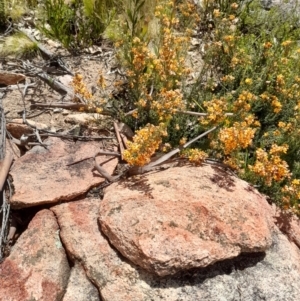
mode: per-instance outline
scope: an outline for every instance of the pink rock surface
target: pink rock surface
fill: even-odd
[[[30,223],[27,230],[20,237],[13,248],[11,253],[0,266],[0,277],[1,281],[0,290],[0,301],[24,301],[35,300],[52,301],[61,300],[68,281],[69,273],[69,267],[66,255],[61,243],[59,236],[59,228],[53,213],[49,210],[42,210],[36,214]]]
[[[215,262],[235,257],[243,252],[259,252],[267,250],[271,246],[272,211],[264,197],[254,190],[245,182],[219,169],[208,166],[197,167],[187,166],[171,168],[165,171],[150,173],[122,183],[115,183],[107,188],[104,199],[100,204],[100,216],[99,221],[103,232],[109,239],[112,245],[131,261],[145,269],[160,276],[171,275],[179,271],[200,267],[204,267]]]
[[[67,288],[64,297],[61,301],[100,301],[100,297],[99,293],[97,289],[87,278],[84,270],[79,263],[76,263],[72,269],[71,272]]]
[[[278,208],[276,208],[274,213],[275,221],[276,224],[283,233],[287,236],[289,240],[293,242],[300,248],[300,221],[298,217],[292,213]]]
[[[70,200],[86,192],[92,187],[96,186],[105,181],[94,168],[94,163],[93,158],[76,163],[72,165],[67,165],[85,158],[93,157],[99,151],[100,147],[99,142],[73,142],[56,138],[49,138],[43,142],[48,145],[48,150],[38,145],[28,152],[16,162],[11,170],[15,191],[11,203],[12,207],[17,208],[27,207],[50,203],[55,203],[61,200]],[[105,156],[99,156],[96,161],[100,164],[107,162],[102,166],[111,174],[117,165],[117,159]]]
[[[25,75],[18,73],[14,73],[10,72],[0,71],[0,84],[9,85],[14,85],[20,83],[20,82],[25,80]]]
[[[28,135],[33,133],[34,132],[33,128],[28,125],[23,123],[23,119],[14,119],[9,122],[8,121],[6,127],[7,129],[13,137],[18,139],[23,135]],[[39,123],[31,120],[26,121],[32,126],[37,128],[38,129],[48,129],[48,126],[45,124]]]
[[[119,301],[124,300],[137,301],[146,300],[146,293],[144,292],[146,284],[141,280],[135,268],[121,259],[116,251],[112,248],[107,240],[100,232],[97,220],[99,211],[100,199],[85,199],[85,200],[61,204],[51,208],[57,217],[61,230],[60,234],[65,247],[70,257],[74,261],[79,261],[83,266],[89,279],[96,285],[100,292],[103,301]]]

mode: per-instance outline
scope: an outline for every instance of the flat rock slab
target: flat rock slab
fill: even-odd
[[[68,282],[70,270],[67,258],[59,237],[59,228],[53,213],[49,210],[42,210],[36,214],[30,223],[27,230],[22,234],[12,249],[11,253],[0,266],[0,277],[1,281],[0,290],[0,300],[10,301],[20,301],[41,300],[54,301],[61,300]]]
[[[8,72],[0,71],[0,84],[9,85],[14,85],[19,83],[20,82],[25,80],[25,75],[21,74]]]
[[[70,200],[86,192],[92,187],[97,186],[106,180],[94,169],[94,163],[93,158],[81,161],[83,159],[93,157],[100,149],[100,143],[92,141],[90,142],[73,142],[52,137],[43,142],[48,145],[47,149],[40,146],[35,147],[18,160],[11,169],[15,191],[11,201],[11,207],[16,208],[28,207],[50,203],[55,203],[61,200]],[[96,161],[106,169],[108,173],[113,173],[118,161],[115,157],[99,156]],[[73,165],[69,165],[77,161],[80,161]]]
[[[99,220],[103,233],[108,237],[111,244],[132,262],[147,270],[160,276],[171,275],[181,271],[193,268],[204,267],[223,260],[233,258],[244,252],[261,252],[267,250],[272,242],[271,233],[273,225],[272,218],[272,211],[265,198],[256,191],[245,182],[225,172],[219,168],[213,168],[209,165],[200,167],[187,166],[171,168],[164,171],[147,174],[128,181],[115,183],[108,187],[103,200],[100,204],[100,216]]]

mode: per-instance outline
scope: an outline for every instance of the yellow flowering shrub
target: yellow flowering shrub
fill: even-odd
[[[82,96],[87,103],[87,110],[90,111],[98,113],[102,113],[103,109],[103,107],[106,103],[106,100],[102,98],[98,99],[96,99],[88,89],[86,85],[83,80],[83,76],[81,74],[77,73],[74,77],[72,83],[71,83],[74,89],[74,91],[77,95]],[[98,85],[104,90],[106,86],[105,80],[102,74],[100,72],[98,81]]]
[[[129,164],[140,166],[147,164],[156,150],[165,150],[171,147],[182,146],[190,139],[212,127],[217,128],[196,144],[195,149],[186,150],[183,155],[192,162],[200,163],[208,156],[214,157],[233,168],[245,179],[259,186],[262,191],[267,193],[279,203],[283,201],[298,210],[299,196],[300,160],[300,64],[300,49],[297,42],[300,33],[300,29],[294,27],[295,22],[292,17],[283,22],[278,22],[281,12],[275,8],[262,14],[260,0],[254,0],[242,5],[232,0],[203,1],[200,8],[194,5],[193,0],[161,0],[148,11],[147,18],[143,18],[142,14],[133,10],[131,14],[138,17],[126,23],[120,39],[115,43],[119,60],[125,70],[126,78],[126,98],[122,104],[123,113],[132,112],[131,115],[120,114],[120,119],[131,125],[137,131],[134,139],[124,153],[124,157]],[[202,56],[203,64],[191,71],[186,63],[193,60],[187,60],[189,49],[196,49]],[[191,45],[191,36],[200,43]]]
[[[207,115],[199,118],[201,130],[205,126],[217,125],[219,129],[209,135],[207,144],[211,147],[205,151],[210,155],[214,156],[238,171],[241,177],[259,186],[262,191],[268,194],[280,204],[284,200],[290,200],[290,206],[300,213],[300,200],[295,179],[300,179],[300,79],[299,75],[300,69],[299,61],[300,50],[297,42],[300,32],[299,28],[292,30],[295,20],[292,16],[282,23],[278,22],[281,13],[280,9],[274,8],[268,12],[260,13],[261,8],[259,0],[250,1],[247,5],[240,5],[233,1],[220,1],[205,1],[203,11],[201,25],[206,28],[199,37],[203,42],[205,51],[203,51],[204,65],[197,82],[198,88],[194,87],[188,95],[187,109],[205,113]],[[267,14],[268,22],[264,21]]]
[[[138,34],[136,31],[134,37],[131,30],[129,34],[125,32],[122,43],[118,42],[119,51],[118,55],[126,70],[129,90],[129,95],[128,110],[136,108],[131,115],[135,124],[139,124],[141,128],[137,130],[134,138],[134,142],[130,143],[128,148],[124,153],[124,157],[129,164],[140,166],[149,162],[151,156],[159,147],[170,123],[177,112],[185,109],[186,105],[184,99],[182,87],[183,81],[186,78],[190,71],[186,64],[186,57],[191,35],[190,29],[197,20],[197,16],[194,4],[190,1],[181,1],[178,6],[176,1],[164,0],[157,3],[152,16],[157,24],[157,36]]]

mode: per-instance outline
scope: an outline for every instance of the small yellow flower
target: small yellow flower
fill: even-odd
[[[299,179],[295,179],[292,181],[292,185],[300,185],[300,180]]]
[[[287,40],[283,42],[280,44],[284,47],[287,47],[292,44],[292,41],[291,40]]]
[[[180,141],[179,142],[179,143],[181,146],[185,144],[187,140],[187,139],[185,136],[183,139],[182,137]]]
[[[231,4],[231,8],[235,10],[240,6],[238,4],[234,2],[234,3]]]
[[[251,85],[253,82],[253,80],[249,78],[247,78],[246,77],[245,82],[247,85]]]
[[[271,42],[267,42],[264,44],[264,48],[268,49],[272,47],[273,46]]]
[[[220,16],[220,10],[218,9],[214,9],[213,14],[215,18],[221,17]]]

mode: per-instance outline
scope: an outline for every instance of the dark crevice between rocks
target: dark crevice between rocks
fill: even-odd
[[[133,263],[127,258],[112,244],[111,243],[109,239],[102,230],[101,227],[99,220],[100,219],[97,219],[97,223],[99,232],[102,237],[106,240],[110,247],[118,256],[121,260],[122,261],[128,264],[135,269],[136,269],[139,267]]]
[[[195,286],[203,284],[207,279],[213,278],[217,276],[228,275],[232,274],[235,271],[241,271],[251,267],[253,267],[264,259],[266,255],[264,252],[256,253],[241,254],[233,259],[229,259],[222,261],[216,263],[207,267],[203,268],[195,268],[184,271],[179,272],[174,275],[170,276],[159,277],[153,274],[153,280],[149,281],[149,277],[150,273],[140,268],[139,267],[139,271],[140,279],[144,281],[153,288],[175,288],[179,285],[188,285]]]
[[[55,218],[58,225],[59,231],[59,236],[60,242],[65,252],[66,257],[67,259],[70,270],[69,276],[67,281],[66,284],[63,295],[62,294],[61,300],[63,300],[66,290],[68,286],[68,284],[70,280],[71,275],[71,271],[75,264],[75,261],[72,260],[71,256],[70,256],[66,247],[61,238],[60,234],[61,228],[56,215],[50,208],[48,208],[53,214]]]
[[[103,301],[103,299],[100,288],[98,288],[98,287],[94,281],[88,276],[88,273],[84,265],[85,264],[81,264],[82,267],[85,273],[86,278],[87,278],[92,285],[97,289],[98,293],[98,294],[100,301]]]
[[[67,260],[68,260],[68,263],[71,270],[75,265],[75,259],[73,259],[71,255],[69,253],[66,246],[65,245],[60,235],[61,227],[59,223],[58,219],[54,211],[49,208],[53,214],[55,218],[59,228],[59,236],[61,244],[65,252]]]
[[[10,212],[9,223],[9,227],[14,227],[16,228],[16,232],[13,237],[8,243],[4,259],[10,255],[11,248],[14,246],[18,239],[22,234],[28,227],[28,225],[32,219],[36,214],[39,211],[44,208],[34,207],[29,207],[31,208],[26,208],[18,210],[15,209],[11,209]]]

